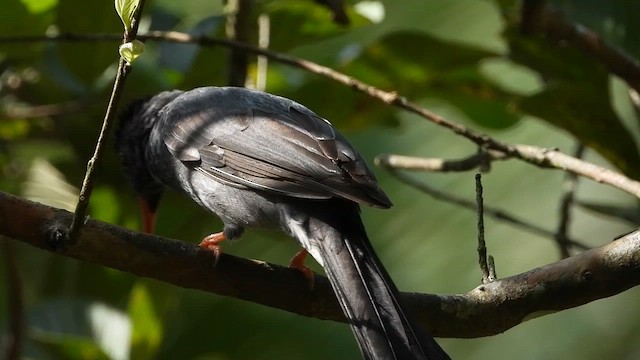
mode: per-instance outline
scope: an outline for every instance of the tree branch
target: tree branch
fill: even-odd
[[[96,171],[103,155],[108,134],[113,122],[124,85],[127,77],[131,70],[131,65],[123,58],[119,56],[118,68],[114,82],[112,92],[107,106],[102,124],[93,154],[87,164],[86,171],[81,187],[79,196],[74,215],[66,238],[69,243],[73,243],[76,239],[78,233],[85,223],[85,219],[90,197],[93,190]],[[137,7],[131,20],[131,30],[126,29],[122,40],[122,44],[128,43],[136,39],[139,23],[144,6],[145,0],[139,0]]]
[[[187,288],[197,289],[253,302],[310,317],[339,321],[344,319],[327,279],[316,274],[314,289],[309,289],[307,281],[298,271],[281,266],[222,254],[215,268],[209,252],[203,252],[194,244],[129,231],[119,227],[93,220],[88,221],[75,244],[67,249],[59,249],[59,242],[65,236],[72,214],[66,211],[49,207],[0,192],[0,234],[45,250],[58,249],[57,254],[106,266],[139,276],[152,278]],[[436,336],[465,338],[487,336],[503,332],[527,319],[576,306],[617,294],[640,284],[640,231],[636,231],[606,245],[530,271],[480,286],[463,295],[441,295],[404,293],[403,297],[415,310],[417,315]]]
[[[327,67],[306,60],[237,42],[203,36],[192,36],[188,34],[170,31],[168,32],[154,31],[136,37],[141,40],[152,40],[182,43],[192,43],[204,46],[224,46],[237,48],[258,55],[262,55],[281,63],[323,76],[365,94],[374,99],[386,104],[395,106],[417,115],[468,139],[486,151],[500,152],[509,157],[521,160],[539,167],[560,169],[574,173],[597,182],[607,184],[640,198],[640,182],[635,181],[619,173],[590,163],[565,154],[555,149],[546,149],[529,145],[513,145],[496,140],[486,134],[481,133],[449,120],[414,103],[394,92],[387,92]],[[0,37],[0,43],[10,43],[44,41],[114,41],[114,34],[54,34],[56,35]]]

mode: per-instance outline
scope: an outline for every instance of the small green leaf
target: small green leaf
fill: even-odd
[[[127,33],[131,30],[132,23],[134,15],[139,5],[139,0],[115,0],[115,8],[124,25],[125,29]]]
[[[131,65],[135,59],[141,55],[144,51],[145,47],[144,43],[138,40],[132,40],[134,41],[123,44],[119,47],[119,52],[122,57]]]
[[[154,308],[154,305],[147,289],[142,284],[137,284],[131,291],[128,308],[129,317],[132,322],[133,328],[131,338],[131,359],[149,359],[153,358],[160,345],[162,338],[162,325]]]

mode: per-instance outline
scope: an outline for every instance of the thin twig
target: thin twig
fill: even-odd
[[[572,157],[553,149],[546,149],[529,145],[514,145],[498,141],[485,134],[475,131],[457,123],[449,121],[439,115],[419,106],[394,92],[388,92],[369,85],[332,69],[306,60],[256,47],[223,39],[218,39],[202,36],[192,36],[185,33],[155,31],[136,37],[141,40],[152,40],[182,43],[192,43],[204,46],[226,46],[235,47],[254,54],[263,55],[275,61],[320,75],[364,93],[373,98],[386,104],[392,105],[417,115],[468,139],[488,151],[492,150],[502,152],[505,156],[512,157],[543,168],[554,168],[572,172],[600,183],[604,183],[640,198],[640,182],[635,181],[619,173]],[[9,43],[43,41],[111,41],[115,38],[114,34],[66,34],[36,36],[0,37],[0,43]]]
[[[574,202],[575,192],[577,187],[578,179],[577,175],[573,173],[567,173],[563,185],[563,189],[564,193],[561,199],[559,212],[560,220],[555,237],[557,243],[560,251],[561,258],[566,258],[570,256],[569,247],[567,242],[570,223],[571,219],[571,212]],[[581,158],[585,150],[584,144],[580,143],[577,147],[574,156],[577,158]]]
[[[391,154],[382,154],[377,156],[374,161],[379,166],[390,168],[415,171],[448,172],[461,172],[475,169],[479,169],[484,172],[488,171],[490,167],[490,163],[495,160],[504,160],[508,158],[503,153],[495,151],[480,151],[472,155],[461,159],[453,159],[455,160],[436,158],[428,158]]]
[[[2,246],[2,253],[4,260],[4,267],[6,279],[5,284],[7,288],[8,326],[6,345],[5,359],[10,360],[17,360],[21,358],[21,354],[25,327],[23,289],[21,279],[15,257],[14,249],[10,240],[0,235],[0,242]]]
[[[258,46],[262,49],[268,49],[270,41],[270,20],[269,15],[263,14],[258,17],[258,29],[259,35]],[[268,70],[268,58],[262,55],[258,55],[256,65],[257,70],[256,73],[256,89],[263,91],[266,89]]]
[[[4,107],[0,113],[2,116],[0,119],[10,119],[19,118],[23,119],[28,118],[38,118],[63,115],[65,114],[83,111],[90,105],[83,101],[69,101],[61,103],[30,106],[10,106]]]
[[[109,102],[107,106],[103,122],[93,154],[87,164],[87,169],[83,181],[73,219],[71,223],[67,237],[67,245],[74,244],[79,231],[86,221],[86,214],[90,198],[94,185],[96,171],[103,154],[107,137],[115,116],[118,103],[120,99],[126,78],[131,70],[131,65],[120,56],[118,64],[118,68]],[[145,0],[140,0],[131,23],[131,30],[125,33],[122,40],[122,45],[135,40]]]
[[[477,216],[478,245],[477,249],[479,258],[479,263],[482,274],[482,283],[486,284],[494,280],[490,278],[487,256],[487,250],[485,240],[484,228],[483,191],[480,174],[476,174],[475,178],[476,190]]]
[[[489,254],[488,258],[489,278],[490,280],[491,278],[493,282],[494,281],[498,279],[497,274],[495,267],[495,260],[493,256]]]
[[[413,187],[437,200],[457,205],[469,210],[476,211],[476,203],[457,196],[437,190],[425,183],[404,174],[389,167],[389,173],[402,182]],[[485,206],[484,211],[485,215],[490,216],[497,220],[503,221],[515,227],[519,228],[547,239],[554,240],[555,233],[539,226],[513,216],[502,210]],[[578,241],[567,237],[567,242],[572,246],[581,250],[588,250],[589,247]]]

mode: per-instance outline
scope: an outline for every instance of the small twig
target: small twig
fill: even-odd
[[[495,151],[480,151],[466,158],[451,160],[436,158],[426,158],[392,154],[382,154],[377,156],[374,161],[379,166],[390,168],[417,171],[446,172],[458,172],[467,171],[479,168],[482,171],[486,171],[490,168],[490,163],[495,160],[503,160],[507,159],[504,153]]]
[[[120,57],[116,76],[109,102],[107,106],[101,129],[98,138],[93,154],[87,164],[87,168],[80,192],[78,201],[67,237],[68,245],[73,244],[75,241],[79,231],[86,221],[86,214],[90,198],[94,185],[96,170],[104,152],[107,137],[115,116],[118,103],[120,99],[126,78],[131,70],[131,66],[121,57]],[[122,44],[135,40],[145,0],[140,0],[131,23],[131,30],[125,33],[122,42]]]
[[[70,113],[83,111],[90,105],[83,101],[70,101],[62,103],[41,105],[29,106],[7,106],[1,110],[2,117],[0,120],[5,119],[10,119],[19,118],[23,119],[30,118],[38,118],[63,115]]]
[[[268,49],[270,41],[270,20],[269,15],[263,14],[258,17],[258,27],[259,35],[258,46],[262,49]],[[266,89],[268,70],[268,58],[263,55],[258,55],[256,67],[257,67],[256,76],[256,89],[263,91]]]
[[[570,256],[569,248],[567,240],[568,238],[569,226],[571,218],[571,210],[574,203],[575,192],[577,187],[578,179],[577,175],[573,173],[567,173],[563,185],[563,189],[564,193],[561,199],[559,212],[560,220],[555,237],[557,243],[560,251],[561,258],[566,258]],[[577,147],[574,156],[577,158],[581,158],[585,150],[585,146],[581,143]]]
[[[437,190],[425,183],[397,171],[392,168],[388,168],[390,174],[400,181],[408,185],[413,187],[437,200],[457,205],[469,210],[476,210],[476,203],[457,196]],[[490,216],[497,220],[503,221],[513,226],[548,239],[554,240],[555,233],[539,226],[513,216],[502,210],[484,206],[484,214]],[[584,244],[573,239],[567,238],[567,242],[572,246],[582,250],[587,250],[590,248]]]
[[[497,279],[498,279],[497,274],[495,267],[495,260],[493,256],[489,254],[488,258],[489,278],[494,280],[491,280],[494,281]]]
[[[512,157],[543,168],[554,168],[572,172],[600,183],[604,183],[640,198],[640,182],[635,181],[619,173],[572,157],[555,150],[551,150],[529,145],[514,145],[498,141],[485,134],[475,131],[457,123],[449,121],[439,115],[419,106],[394,92],[388,92],[372,86],[329,68],[306,60],[256,47],[223,39],[218,39],[202,36],[193,36],[184,33],[155,31],[136,37],[141,40],[155,40],[179,43],[192,43],[204,46],[222,46],[235,47],[254,54],[266,56],[275,61],[323,76],[367,95],[383,103],[395,106],[417,115],[468,139],[487,151],[496,151],[501,152],[508,157]],[[69,34],[62,34],[39,36],[17,36],[0,38],[0,43],[8,43],[46,41],[113,41],[117,37],[112,34]]]
[[[486,284],[494,280],[491,278],[489,268],[487,257],[487,250],[485,240],[484,228],[483,191],[481,180],[481,174],[476,174],[475,178],[476,190],[477,214],[478,245],[477,249],[479,258],[479,263],[482,274],[482,283]]]
[[[12,245],[9,239],[0,236],[0,242],[2,245],[2,254],[4,258],[4,269],[6,277],[5,283],[7,288],[8,324],[8,329],[7,333],[5,359],[10,360],[17,360],[21,358],[21,353],[25,327],[23,289],[22,282],[15,259],[15,253]]]

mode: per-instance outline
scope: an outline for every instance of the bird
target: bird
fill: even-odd
[[[145,230],[151,233],[162,194],[167,187],[188,196],[195,202],[220,218],[224,225],[223,231],[206,237],[200,245],[217,252],[219,241],[239,238],[246,228],[278,228],[297,240],[304,250],[296,257],[302,261],[307,251],[323,268],[365,359],[450,359],[444,351],[404,305],[397,289],[371,245],[360,215],[360,204],[384,209],[392,207],[392,203],[359,153],[331,123],[303,105],[287,98],[248,88],[211,86],[196,88],[188,91],[170,90],[131,103],[122,114],[116,137],[116,148],[128,179],[140,199],[144,215]]]

